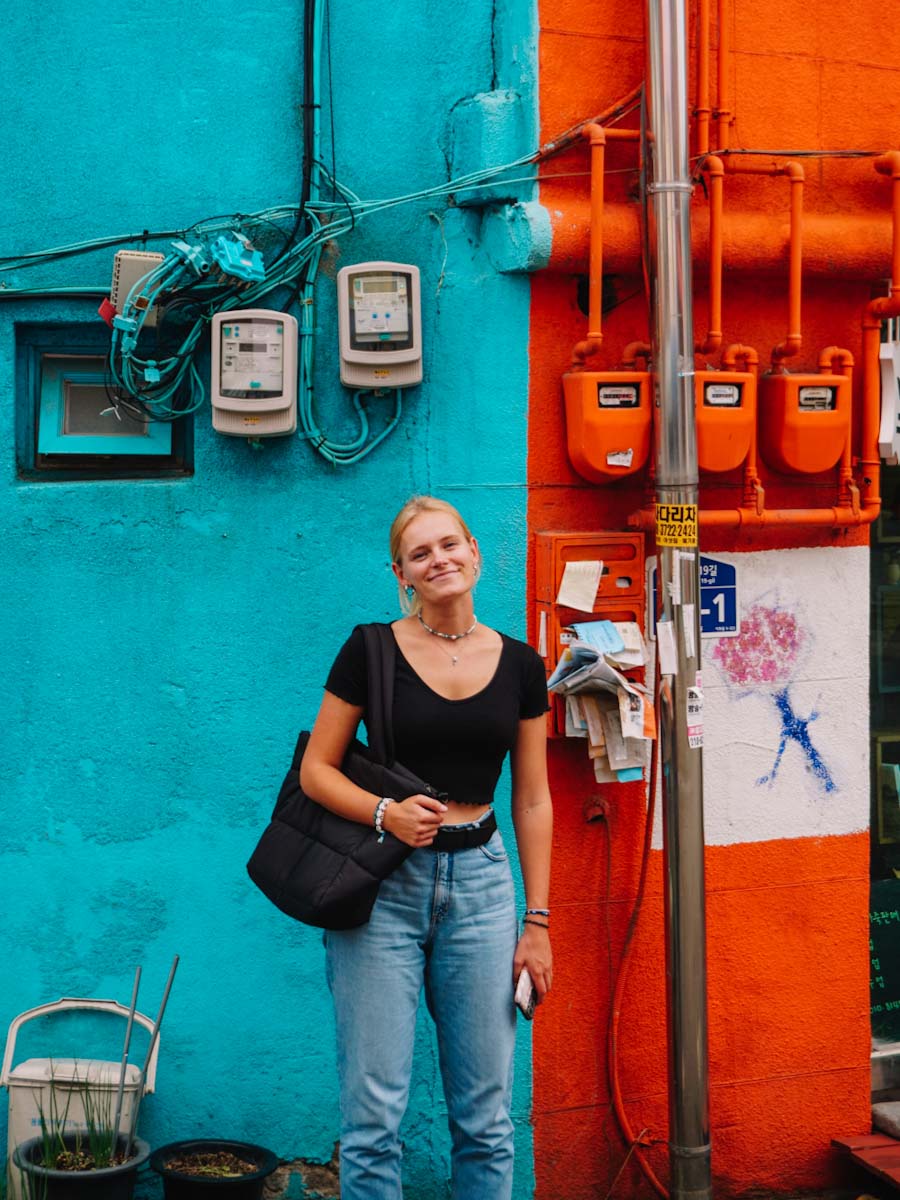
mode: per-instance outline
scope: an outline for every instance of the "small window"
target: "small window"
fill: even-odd
[[[102,327],[79,325],[17,325],[17,434],[19,473],[24,478],[57,479],[142,478],[191,474],[192,417],[171,422],[144,420],[115,403],[110,393],[106,354],[109,339]]]
[[[172,425],[165,423],[138,420],[122,409],[115,406],[107,390],[105,360],[99,357],[44,354],[41,359],[40,405],[38,415],[38,455],[143,455],[166,456],[171,455]]]

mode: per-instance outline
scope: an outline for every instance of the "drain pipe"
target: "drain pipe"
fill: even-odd
[[[709,1132],[702,748],[702,693],[700,671],[698,507],[698,469],[695,418],[690,212],[691,186],[688,143],[686,0],[648,0],[648,37],[650,110],[648,214],[652,243],[653,357],[657,387],[656,540],[663,615],[656,632],[661,671],[660,708],[666,908],[670,1193],[673,1200],[708,1200],[711,1196],[711,1153]]]

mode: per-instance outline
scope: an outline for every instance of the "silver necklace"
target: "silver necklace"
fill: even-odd
[[[468,629],[460,633],[444,633],[433,628],[427,624],[419,611],[416,615],[423,628],[430,634],[440,639],[455,642],[468,637],[475,629],[478,623],[477,617],[474,617],[473,622]],[[451,666],[455,667],[459,660],[459,655],[450,651],[441,645],[440,650],[450,659]]]

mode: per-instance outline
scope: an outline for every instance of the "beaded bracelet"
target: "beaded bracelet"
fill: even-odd
[[[374,827],[378,834],[378,842],[382,843],[384,839],[386,831],[383,826],[383,820],[385,812],[389,804],[393,802],[393,798],[385,797],[379,801],[374,813]]]
[[[525,909],[525,916],[536,915],[543,916],[549,919],[550,915],[550,909],[532,908]]]
[[[547,930],[549,929],[549,925],[539,921],[536,921],[526,916],[523,920],[523,924],[531,924],[544,929]]]

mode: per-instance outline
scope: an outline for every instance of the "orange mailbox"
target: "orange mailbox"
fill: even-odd
[[[850,378],[842,375],[824,374],[767,374],[760,379],[760,448],[765,461],[774,469],[787,473],[819,473],[833,468],[840,459],[850,434],[852,398]]]
[[[548,676],[555,669],[562,651],[572,637],[568,628],[573,622],[601,619],[636,622],[643,628],[646,603],[645,582],[644,534],[640,533],[584,533],[540,532],[536,534],[535,559],[537,622],[536,637]],[[592,612],[588,613],[558,605],[557,598],[567,562],[601,560],[603,568]],[[548,727],[549,737],[565,737],[565,705],[560,696],[552,695]]]
[[[698,371],[695,375],[695,403],[699,469],[710,472],[723,472],[736,469],[743,464],[750,450],[756,419],[756,378],[752,373],[721,371]]]
[[[651,432],[651,377],[649,373],[635,371],[583,372],[573,371],[563,376],[569,458],[577,472],[589,481],[605,484],[635,473],[643,468],[649,455]]]

